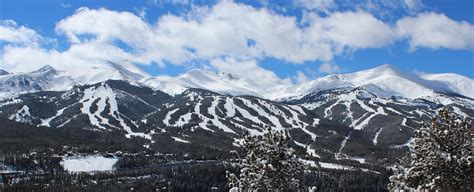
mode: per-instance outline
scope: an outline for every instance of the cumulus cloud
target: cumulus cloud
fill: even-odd
[[[336,55],[341,53],[343,48],[356,49],[384,46],[392,41],[391,27],[366,12],[338,12],[325,17],[314,15],[306,20],[311,24],[306,27],[301,27],[295,17],[280,15],[266,8],[258,9],[248,5],[236,3],[229,1],[222,1],[211,7],[201,7],[195,8],[185,16],[171,15],[165,15],[159,18],[155,25],[150,25],[138,16],[128,12],[119,12],[102,9],[93,10],[85,8],[78,9],[74,15],[60,21],[56,28],[58,32],[67,36],[73,44],[88,41],[96,41],[110,43],[121,41],[135,49],[136,60],[145,63],[169,61],[178,64],[194,59],[210,59],[218,57],[233,57],[241,59],[271,57],[295,63],[318,60],[330,60]]]
[[[337,12],[327,17],[313,19],[311,27],[313,34],[318,33],[325,39],[333,44],[336,44],[343,47],[347,47],[353,49],[382,47],[392,42],[395,38],[392,27],[391,26],[376,18],[372,15],[366,12],[361,11],[357,12],[348,11],[346,12]]]
[[[341,72],[341,68],[337,65],[332,63],[324,63],[319,66],[319,70],[321,73],[330,74],[337,73]]]
[[[442,14],[424,13],[411,17],[406,17],[393,24],[382,21],[370,13],[362,10],[350,11],[333,11],[323,16],[316,13],[306,12],[303,19],[299,22],[296,17],[280,14],[266,7],[256,8],[249,5],[227,1],[221,1],[211,6],[194,6],[184,15],[164,14],[151,24],[134,13],[99,9],[80,8],[70,16],[59,21],[56,26],[57,33],[66,36],[70,43],[70,47],[63,51],[38,47],[44,39],[33,30],[23,26],[18,26],[14,21],[4,21],[0,26],[0,40],[8,43],[3,49],[1,59],[2,65],[11,72],[30,70],[46,64],[52,65],[59,69],[69,66],[86,66],[99,61],[106,61],[146,64],[186,64],[196,60],[207,61],[219,71],[225,71],[260,79],[268,83],[286,83],[290,80],[281,80],[274,73],[259,66],[258,61],[264,58],[273,58],[297,64],[312,61],[324,61],[319,67],[321,73],[337,73],[341,71],[340,67],[331,63],[333,58],[347,51],[387,46],[401,39],[408,39],[413,49],[417,47],[464,49],[473,49],[473,28],[470,23],[454,21]],[[298,71],[294,79],[299,82],[306,81],[309,77]],[[323,1],[314,1],[324,4]]]
[[[28,28],[24,26],[18,26],[16,22],[12,20],[2,20],[4,21],[0,21],[0,41],[4,41],[8,43],[11,43],[19,45],[26,45],[37,46],[45,39],[38,34],[35,30]]]
[[[179,42],[173,39],[159,34],[167,33],[159,30],[155,27],[151,26],[138,16],[129,12],[119,12],[102,9],[93,10],[86,8],[80,8],[71,16],[58,22],[56,27],[56,31],[61,34],[65,34],[73,44],[78,44],[86,42],[96,42],[100,44],[108,44],[113,45],[119,41],[130,47],[131,61],[144,64],[155,62],[159,64],[163,64],[163,60],[178,64],[188,60],[191,55],[188,51],[181,46]]]
[[[410,44],[411,50],[414,50],[418,47],[425,47],[435,49],[443,48],[456,49],[474,49],[474,25],[464,21],[459,22],[451,19],[444,15],[431,12],[427,13],[423,13],[413,17],[406,17],[399,20],[396,24],[399,35],[408,39]]]
[[[218,71],[235,74],[246,79],[252,80],[251,84],[252,83],[256,83],[261,84],[257,87],[271,87],[287,85],[291,83],[290,79],[280,79],[273,71],[267,70],[259,66],[255,60],[240,60],[233,58],[228,57],[226,58],[218,58],[210,60],[210,65],[216,68]]]
[[[0,58],[3,67],[9,71],[16,72],[28,72],[46,65],[50,65],[58,69],[65,70],[74,70],[80,68],[90,68],[105,61],[109,61],[119,63],[127,63],[132,60],[133,56],[122,50],[114,46],[108,44],[93,42],[81,44],[72,46],[66,51],[62,52],[52,49],[48,49],[37,47],[28,46],[24,47],[12,46],[6,46],[3,51],[3,53]]]

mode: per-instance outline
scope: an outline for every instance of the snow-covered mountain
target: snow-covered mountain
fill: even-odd
[[[375,68],[348,74],[338,74],[330,75],[312,80],[301,84],[290,84],[282,82],[276,83],[267,83],[256,81],[236,75],[227,73],[218,73],[210,71],[195,69],[177,77],[164,76],[147,78],[142,80],[141,84],[161,90],[173,95],[181,93],[188,88],[197,88],[209,90],[223,94],[234,95],[251,95],[268,99],[273,99],[284,100],[290,98],[302,97],[313,92],[328,90],[336,88],[354,88],[363,87],[369,92],[379,97],[388,98],[395,96],[411,99],[422,98],[434,100],[438,98],[440,94],[454,94],[465,97],[474,98],[474,80],[457,74],[418,74],[401,71],[390,65],[383,65]],[[444,104],[449,104],[450,100],[443,100]]]
[[[1,75],[5,75],[9,74],[7,71],[0,69],[0,77]]]
[[[448,94],[474,98],[474,80],[457,74],[418,74],[401,71],[390,65],[383,65],[372,69],[351,73],[330,75],[299,84],[293,84],[283,80],[274,82],[258,81],[230,73],[216,72],[199,69],[194,69],[176,77],[164,76],[151,76],[132,63],[124,63],[118,64],[110,62],[103,62],[91,67],[79,68],[72,70],[57,70],[49,66],[44,67],[38,70],[28,73],[9,74],[5,71],[0,77],[0,87],[2,91],[1,97],[23,93],[45,90],[66,90],[76,84],[92,84],[110,79],[123,80],[160,90],[172,95],[180,94],[189,88],[196,88],[209,90],[222,94],[235,96],[242,95],[250,95],[268,99],[285,100],[289,99],[300,98],[310,93],[338,88],[356,88],[363,87],[370,93],[383,98],[388,98],[395,96],[411,99],[422,98],[432,100],[439,100],[448,104],[453,101],[438,98],[440,94]]]
[[[415,74],[402,72],[389,65],[384,65],[373,69],[347,74],[330,75],[297,85],[276,82],[270,83],[260,82],[229,73],[219,73],[203,70],[192,70],[177,77],[153,77],[143,72],[135,65],[125,65],[106,62],[92,69],[75,71],[58,70],[48,66],[29,73],[0,75],[1,94],[5,97],[0,100],[0,119],[7,119],[34,126],[44,126],[58,128],[73,128],[104,132],[110,132],[128,139],[139,138],[144,146],[153,148],[163,153],[196,153],[217,150],[225,154],[238,143],[242,131],[247,130],[255,134],[262,133],[266,127],[281,130],[287,130],[294,139],[294,146],[309,158],[319,158],[340,161],[357,161],[363,163],[383,164],[392,161],[402,154],[411,141],[415,130],[435,115],[437,110],[446,107],[459,114],[468,118],[474,118],[473,80],[456,74]]]
[[[457,104],[446,105],[424,99],[411,99],[400,97],[383,98],[371,93],[367,87],[351,88],[338,88],[310,93],[300,98],[281,101],[274,101],[252,96],[234,96],[221,94],[203,89],[191,88],[173,96],[141,85],[133,85],[126,81],[109,80],[97,84],[76,86],[66,91],[54,92],[39,92],[21,95],[0,101],[0,119],[7,119],[36,126],[44,126],[58,128],[75,128],[103,132],[112,132],[120,134],[127,138],[142,138],[144,146],[154,148],[162,152],[177,153],[170,145],[192,144],[196,146],[183,151],[187,153],[196,153],[196,147],[219,149],[223,153],[236,145],[239,141],[242,131],[247,130],[255,134],[261,134],[267,126],[279,130],[288,130],[294,140],[294,145],[310,158],[320,158],[336,160],[355,160],[360,162],[383,163],[377,161],[381,158],[396,159],[406,148],[410,142],[415,130],[422,125],[423,121],[428,121],[441,107],[447,107],[457,113],[470,118],[474,117],[474,100],[456,95],[442,95]]]
[[[183,152],[190,153],[197,153],[196,148],[223,149],[222,153],[226,153],[240,142],[242,131],[247,130],[254,134],[262,134],[267,127],[279,130],[287,130],[294,136],[297,146],[309,156],[320,157],[320,156],[333,157],[338,147],[338,141],[342,141],[349,131],[349,127],[319,118],[315,113],[301,106],[284,104],[251,96],[229,96],[201,89],[189,89],[180,94],[173,96],[141,86],[132,85],[125,81],[110,80],[91,85],[76,86],[68,91],[60,92],[40,92],[21,95],[13,99],[7,99],[0,102],[0,120],[3,118],[35,126],[44,126],[58,128],[76,128],[100,132],[109,132],[118,133],[129,139],[136,138],[143,139],[144,145],[165,152],[177,153],[169,150],[171,145],[191,144],[195,147]],[[172,143],[162,143],[169,140]]]
[[[272,98],[288,88],[288,83],[284,82],[283,80],[274,82],[267,82],[257,81],[234,74],[222,72],[216,72],[199,69],[193,69],[177,77],[162,76],[156,77],[151,77],[143,80],[140,82],[144,85],[152,87],[156,89],[161,90],[173,95],[180,94],[188,88],[196,88],[209,90],[223,94],[236,96],[241,95],[249,95],[266,98]]]
[[[348,88],[365,87],[367,91],[378,96],[387,98],[393,96],[398,96],[412,99],[430,97],[436,97],[437,93],[456,94],[462,95],[466,97],[474,98],[474,89],[473,91],[474,80],[457,74],[443,74],[421,75],[408,72],[404,72],[397,69],[390,65],[386,64],[375,68],[348,74],[336,74],[320,78],[307,82],[295,87],[295,92],[301,96],[317,91],[322,91],[337,88]]]
[[[21,94],[42,91],[64,91],[69,89],[76,85],[93,84],[111,79],[118,80],[124,80],[133,83],[149,76],[148,74],[133,64],[118,64],[111,62],[102,62],[90,67],[77,68],[66,70],[59,70],[47,65],[37,70],[27,73],[7,73],[7,72],[0,76],[0,98],[12,97]]]

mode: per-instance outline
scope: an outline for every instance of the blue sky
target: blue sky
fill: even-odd
[[[474,79],[474,26],[474,1],[468,0],[451,1],[447,0],[434,0],[430,1],[408,0],[393,1],[383,0],[328,0],[302,1],[296,0],[270,1],[239,1],[145,0],[87,0],[83,1],[53,0],[40,1],[30,0],[0,0],[0,14],[1,26],[4,30],[0,31],[1,67],[11,71],[20,71],[33,68],[51,62],[43,57],[62,55],[56,61],[61,60],[75,62],[75,58],[90,61],[85,51],[80,54],[73,53],[74,47],[98,47],[111,46],[120,50],[118,56],[108,53],[94,57],[101,59],[120,58],[137,64],[153,75],[177,75],[193,68],[204,68],[219,71],[233,72],[231,67],[242,67],[238,63],[255,62],[245,67],[252,71],[274,72],[281,79],[288,78],[295,82],[302,81],[333,73],[346,73],[375,67],[387,63],[405,71],[431,73],[458,73]],[[32,61],[42,61],[42,63],[26,67],[18,65],[30,65],[25,60],[17,59],[19,53],[25,53],[25,57],[40,55]],[[145,35],[130,39],[125,36],[132,34],[144,34],[149,32],[158,34]],[[93,19],[103,19],[103,23],[87,27]],[[120,25],[130,21],[131,28],[114,28]],[[247,38],[247,45],[242,45],[241,38]],[[120,18],[114,14],[131,13]],[[138,45],[140,41],[150,43],[145,46]],[[361,26],[348,26],[359,21]],[[268,22],[270,27],[260,25]],[[157,39],[155,44],[149,38]],[[218,37],[209,37],[206,33]],[[31,55],[26,51],[35,51]]]

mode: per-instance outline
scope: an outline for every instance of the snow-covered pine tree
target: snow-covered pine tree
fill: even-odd
[[[444,191],[474,191],[473,146],[473,128],[471,122],[452,113],[445,109],[439,111],[437,116],[433,118],[431,124],[425,124],[420,130],[416,131],[414,143],[411,147],[409,156],[402,159],[394,168],[394,175],[390,177],[389,190],[393,191],[419,189],[424,189]]]
[[[288,146],[291,139],[287,131],[284,132],[272,131],[269,127],[266,133],[261,136],[253,136],[247,131],[244,132],[244,138],[243,147],[245,156],[240,163],[242,168],[238,179],[235,174],[227,173],[230,187],[237,191],[297,191],[299,187],[299,183],[298,176],[302,173],[303,165],[301,161],[296,157],[292,148]]]

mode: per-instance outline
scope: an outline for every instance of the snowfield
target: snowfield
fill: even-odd
[[[113,170],[113,166],[118,160],[118,158],[108,158],[101,156],[100,156],[94,155],[96,156],[70,157],[63,157],[63,159],[60,163],[63,167],[66,170],[70,172],[83,172],[104,171],[108,171]]]

